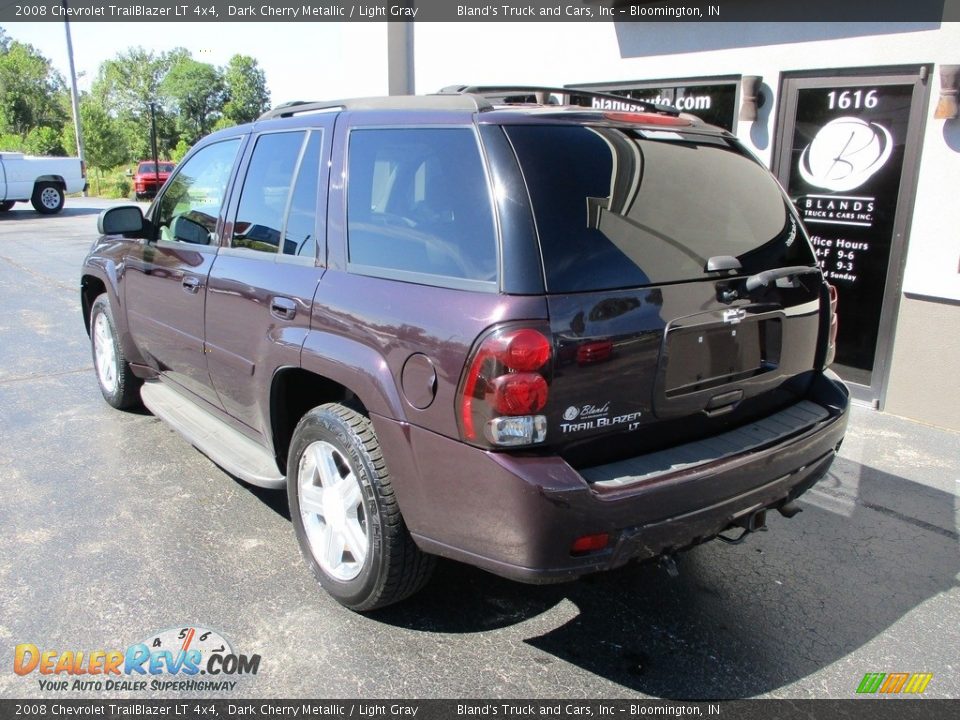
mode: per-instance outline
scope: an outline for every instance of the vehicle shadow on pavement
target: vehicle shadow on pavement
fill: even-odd
[[[954,495],[841,458],[826,477],[800,502],[806,510],[795,519],[769,518],[770,532],[754,535],[736,547],[713,542],[678,557],[680,575],[676,580],[655,564],[637,565],[563,585],[525,587],[458,564],[443,562],[428,590],[402,604],[371,615],[379,621],[424,632],[473,633],[523,622],[568,599],[580,612],[565,624],[523,641],[547,654],[638,692],[659,698],[737,698],[767,693],[811,675],[870,642],[919,605],[956,585],[960,564]],[[851,668],[850,693],[870,668]],[[811,685],[810,697],[823,694]]]
[[[66,207],[58,213],[53,215],[43,214],[37,212],[28,206],[21,208],[15,208],[0,214],[0,220],[53,219],[67,217],[91,215],[99,215],[103,208],[83,207]]]

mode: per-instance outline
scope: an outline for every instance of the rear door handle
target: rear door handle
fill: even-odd
[[[295,301],[289,298],[281,296],[276,296],[271,299],[271,314],[280,319],[286,320],[290,320],[294,318],[296,314],[296,305]]]
[[[192,294],[196,294],[202,285],[200,279],[194,276],[184,276],[182,280],[182,286],[185,291]]]

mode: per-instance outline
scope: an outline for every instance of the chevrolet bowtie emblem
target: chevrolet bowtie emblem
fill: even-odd
[[[747,312],[741,308],[732,308],[724,311],[723,318],[725,323],[735,324],[739,323],[746,318]]]

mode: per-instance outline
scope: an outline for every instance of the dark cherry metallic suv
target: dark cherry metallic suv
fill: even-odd
[[[136,206],[105,210],[82,276],[82,304],[102,394],[117,409],[143,402],[231,474],[258,486],[286,489],[302,553],[324,588],[345,606],[364,611],[400,600],[425,585],[436,555],[453,558],[523,582],[566,580],[640,559],[665,556],[728,532],[745,534],[763,525],[765,511],[798,512],[793,501],[827,471],[845,434],[849,395],[830,371],[836,326],[834,295],[819,271],[804,228],[774,177],[727,132],[663,108],[620,104],[617,111],[549,104],[549,89],[451,88],[436,95],[290,104],[248,125],[217,132],[200,142],[178,167],[144,217]]]

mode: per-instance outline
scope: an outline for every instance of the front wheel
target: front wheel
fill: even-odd
[[[15,201],[4,201],[0,203],[0,212],[7,212],[14,207]]]
[[[323,588],[341,604],[356,611],[368,611],[400,601],[423,587],[432,573],[436,558],[420,551],[412,540],[401,515],[373,427],[368,418],[342,405],[331,403],[312,409],[298,423],[291,442],[287,473],[288,494],[291,516],[302,554]]]
[[[43,214],[54,214],[59,212],[63,208],[64,202],[64,194],[59,185],[51,182],[41,182],[36,184],[31,200],[32,205],[37,212]]]
[[[90,319],[90,334],[93,359],[99,386],[105,400],[113,407],[119,409],[127,409],[139,406],[140,402],[139,390],[141,382],[133,373],[125,357],[117,335],[108,296],[104,292],[92,304]]]

